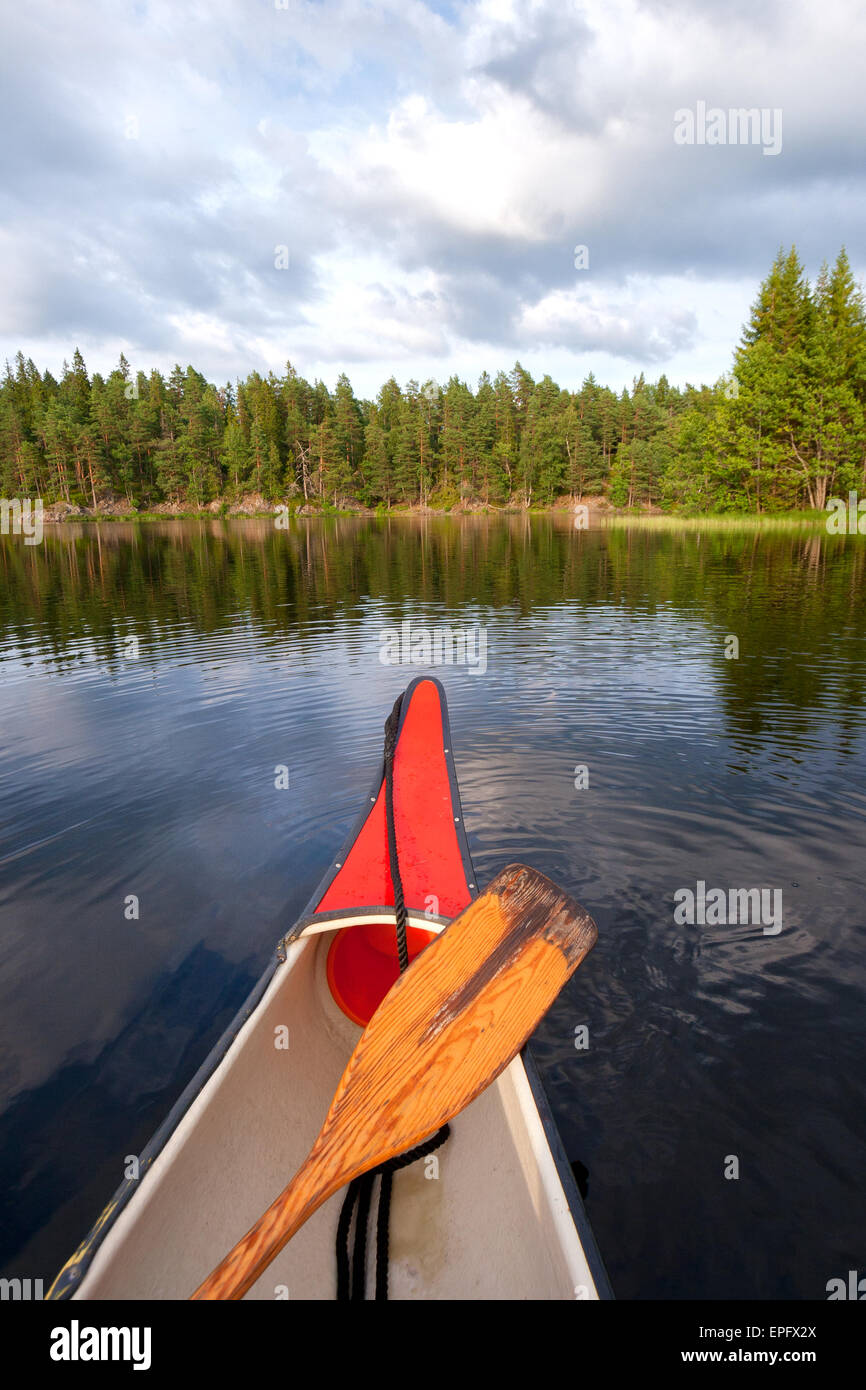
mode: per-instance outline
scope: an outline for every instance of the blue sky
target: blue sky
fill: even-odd
[[[179,4],[32,0],[7,14],[0,66],[4,127],[0,189],[0,355],[21,350],[55,372],[77,344],[91,369],[109,370],[123,350],[135,369],[191,362],[216,381],[294,366],[330,384],[345,369],[359,394],[372,396],[387,377],[446,380],[455,371],[474,385],[481,370],[523,365],[575,388],[588,372],[618,389],[641,371],[680,383],[714,380],[726,370],[750,303],[779,246],[797,243],[811,276],[846,243],[857,275],[863,274],[866,174],[862,157],[866,13],[855,1],[708,4],[676,0],[453,4],[382,0],[212,0]],[[676,144],[675,112],[698,104],[781,110],[782,149],[770,157],[756,144]],[[589,268],[574,269],[577,245],[588,247]]]

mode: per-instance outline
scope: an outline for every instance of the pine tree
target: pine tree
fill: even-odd
[[[495,378],[493,386],[495,401],[494,405],[495,425],[491,467],[494,478],[498,481],[500,494],[506,499],[510,498],[514,490],[518,450],[517,414],[510,381],[504,372],[500,371]]]
[[[395,487],[387,443],[386,433],[380,422],[378,406],[373,405],[365,433],[364,468],[368,501],[382,502],[389,508],[395,494]]]
[[[248,442],[238,421],[234,419],[227,427],[222,440],[220,452],[221,465],[229,488],[236,501],[243,493],[250,472],[250,455]]]
[[[307,383],[300,378],[292,364],[288,361],[282,389],[283,403],[285,414],[285,441],[288,457],[288,469],[293,475],[293,483],[303,494],[306,501],[312,492],[311,439],[311,414],[310,389]]]
[[[736,394],[730,401],[728,438],[742,466],[742,484],[751,505],[759,512],[795,504],[800,484],[795,476],[796,441],[804,437],[809,406],[808,379],[811,373],[813,310],[809,289],[795,247],[789,253],[780,252],[767,279],[762,283],[735,359]]]
[[[814,296],[814,330],[811,341],[803,426],[792,439],[792,450],[802,470],[803,483],[810,506],[824,508],[830,490],[853,491],[863,479],[866,453],[866,320],[862,294],[852,277],[847,254],[843,247],[831,272],[825,263],[819,275]]]
[[[217,453],[217,438],[213,420],[213,411],[209,410],[207,401],[204,396],[201,400],[190,403],[186,430],[181,441],[180,448],[186,479],[185,491],[194,505],[201,507],[217,495],[221,481]]]
[[[284,475],[284,468],[276,442],[271,440],[268,446],[268,454],[262,477],[262,489],[264,497],[270,501],[277,502],[285,493]]]
[[[563,484],[566,471],[566,452],[562,414],[559,405],[560,390],[547,374],[533,389],[526,406],[526,417],[521,437],[519,455],[519,471],[522,487],[524,505],[528,507],[537,492],[549,504]]]
[[[257,494],[262,494],[265,483],[269,450],[269,445],[266,430],[257,415],[253,421],[250,436],[250,471],[248,479],[249,484]]]
[[[467,385],[453,375],[446,386],[443,397],[441,443],[444,484],[456,487],[460,503],[465,502],[473,495],[477,462],[477,440],[475,432],[475,400]]]
[[[334,428],[337,446],[343,462],[340,469],[339,489],[345,493],[349,493],[362,466],[364,433],[360,407],[354,395],[349,379],[344,373],[338,377],[334,398]]]
[[[335,491],[335,506],[340,472],[340,454],[332,423],[326,413],[321,420],[312,428],[311,441],[315,485],[320,499],[325,500],[329,492]]]
[[[487,506],[493,497],[498,500],[502,494],[502,477],[495,451],[497,431],[497,396],[489,375],[485,370],[480,377],[476,394],[474,430],[476,460],[475,471],[475,493]]]

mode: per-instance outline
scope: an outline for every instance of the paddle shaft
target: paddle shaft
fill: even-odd
[[[342,1170],[338,1168],[329,1180],[323,1180],[321,1152],[323,1146],[318,1141],[291,1182],[271,1204],[258,1221],[192,1296],[194,1300],[241,1300],[272,1261],[297,1231],[332,1194],[345,1184]]]

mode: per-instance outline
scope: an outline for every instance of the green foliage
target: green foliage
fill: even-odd
[[[853,280],[845,251],[841,251],[832,273],[824,265],[814,291],[810,290],[795,249],[780,252],[759,292],[735,356],[733,377],[716,390],[700,462],[709,508],[775,512],[804,507],[824,507],[827,497],[862,482],[866,448],[864,427],[866,332],[862,294]]]
[[[19,354],[0,383],[0,488],[4,496],[29,495],[98,507],[102,501],[123,499],[133,513],[165,501],[194,508],[256,492],[272,504],[288,500],[331,510],[359,500],[372,507],[548,506],[561,497],[605,496],[615,508],[658,507],[686,512],[774,513],[825,506],[827,499],[863,485],[866,460],[866,310],[844,249],[810,288],[795,249],[780,251],[757,295],[728,375],[712,386],[673,388],[663,375],[654,385],[641,376],[618,395],[588,375],[578,391],[562,389],[546,375],[537,383],[518,361],[510,373],[482,374],[475,391],[454,375],[446,384],[386,381],[374,402],[358,400],[345,373],[339,376],[332,396],[323,382],[305,382],[289,361],[284,375],[251,373],[245,381],[218,389],[191,367],[134,376],[124,356],[108,377],[90,376],[77,348],[58,381]]]

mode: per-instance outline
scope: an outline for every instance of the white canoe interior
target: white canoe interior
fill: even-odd
[[[345,1017],[332,1000],[324,968],[330,932],[305,935],[289,946],[262,999],[211,1078],[197,1096],[99,1247],[75,1299],[186,1299],[285,1186],[312,1147],[361,1029]],[[390,1298],[395,1299],[592,1299],[598,1296],[520,1058],[452,1123],[450,1140],[435,1155],[439,1165],[423,1160],[394,1175],[391,1211]],[[250,1299],[334,1300],[336,1280],[335,1240],[342,1191],[315,1213],[246,1295]],[[375,1222],[368,1245],[372,1291]]]

